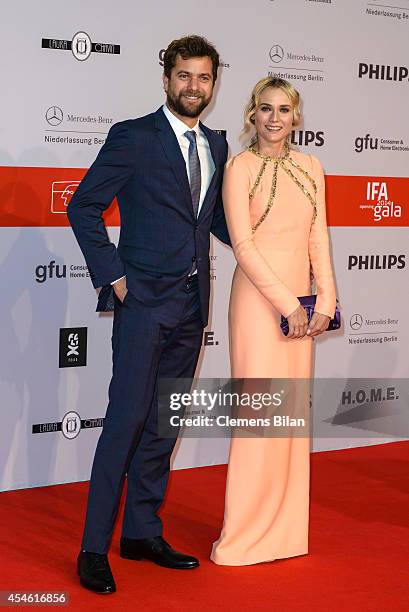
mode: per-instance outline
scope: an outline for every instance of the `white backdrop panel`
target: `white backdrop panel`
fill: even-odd
[[[124,0],[116,3],[100,0],[62,2],[18,0],[2,8],[0,68],[4,86],[0,102],[3,120],[0,130],[0,163],[3,167],[66,168],[66,180],[71,168],[86,168],[92,163],[112,122],[149,113],[163,104],[160,52],[172,39],[188,33],[202,33],[218,47],[223,62],[213,102],[204,119],[210,127],[227,131],[231,155],[242,149],[240,138],[242,109],[256,80],[269,73],[288,75],[303,97],[304,123],[293,138],[301,150],[318,155],[329,175],[407,177],[409,130],[406,120],[409,80],[359,78],[359,64],[391,67],[406,67],[408,54],[409,0],[401,0],[393,15],[374,15],[376,2],[349,0],[316,1],[302,0],[210,1],[204,5],[183,0],[145,4]],[[84,263],[69,227],[33,227],[1,228],[0,257],[0,281],[3,291],[1,320],[5,350],[1,352],[1,377],[0,486],[2,490],[88,479],[99,427],[86,427],[73,439],[67,439],[60,431],[32,434],[33,424],[60,423],[67,412],[77,412],[83,421],[104,416],[111,367],[110,354],[111,316],[95,315],[95,293],[88,278],[72,277],[73,267]],[[404,318],[408,295],[408,227],[378,227],[332,227],[331,234],[335,272],[345,325],[342,331],[316,342],[316,375],[324,377],[408,377],[407,351],[409,328]],[[231,276],[235,265],[230,251],[215,240],[212,246],[213,287],[212,312],[198,373],[203,377],[229,377],[227,313]],[[223,440],[182,440],[174,457],[174,468],[221,463],[227,459],[228,443]],[[87,366],[59,368],[59,329],[86,327],[88,332]],[[41,48],[42,38],[70,41],[77,31],[85,31],[93,41],[120,45],[120,54],[92,53],[86,61],[77,61],[70,50]],[[404,255],[405,266],[398,270],[347,270],[350,255]],[[380,440],[351,431],[351,437],[315,439],[314,450],[374,443]],[[398,337],[380,344],[350,344],[350,340],[369,333]],[[383,149],[381,140],[400,140],[398,150]],[[387,318],[398,321],[394,327],[364,323]],[[351,326],[352,316],[360,314],[364,322],[358,333]],[[22,215],[36,200],[18,201]],[[113,240],[118,240],[118,228],[109,228]],[[49,142],[68,137],[82,142]],[[328,406],[328,418],[334,414],[334,406]]]

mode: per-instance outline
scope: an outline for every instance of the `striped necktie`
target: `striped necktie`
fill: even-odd
[[[198,155],[196,137],[196,132],[192,130],[184,132],[184,136],[189,140],[189,147],[188,156],[189,164],[190,186],[193,210],[195,218],[198,216],[199,204],[201,188],[201,171],[200,160]]]

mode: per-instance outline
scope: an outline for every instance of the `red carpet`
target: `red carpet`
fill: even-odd
[[[64,485],[2,493],[0,506],[1,590],[68,591],[71,599],[69,609],[82,610],[114,609],[154,611],[173,610],[241,610],[376,611],[409,610],[408,561],[409,549],[408,466],[409,442],[398,442],[369,447],[312,454],[312,490],[309,556],[246,567],[220,567],[208,561],[211,544],[218,536],[222,518],[226,466],[172,472],[169,493],[163,512],[167,537],[173,545],[200,557],[201,569],[190,571],[177,571],[160,568],[150,563],[122,560],[118,554],[120,531],[118,522],[110,554],[110,560],[119,592],[110,596],[95,595],[80,587],[75,571],[75,561],[81,537],[88,483]]]

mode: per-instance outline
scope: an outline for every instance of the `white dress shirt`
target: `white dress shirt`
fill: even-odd
[[[198,120],[194,127],[190,128],[182,121],[171,112],[165,104],[162,109],[172,128],[178,141],[186,165],[187,175],[190,183],[190,172],[188,155],[189,147],[189,141],[184,135],[186,131],[192,130],[196,132],[197,149],[200,162],[201,172],[201,189],[198,210],[199,214],[209,186],[215,170],[214,162],[211,153],[209,143],[206,136],[200,128]],[[124,277],[111,282],[112,285]]]
[[[178,141],[186,165],[187,175],[190,183],[190,173],[188,156],[189,146],[189,141],[184,134],[187,131],[195,131],[196,135],[197,149],[200,162],[201,172],[201,189],[198,210],[199,213],[215,170],[215,167],[207,138],[201,129],[198,120],[194,127],[190,128],[170,111],[166,105],[163,105],[162,109],[172,128]]]

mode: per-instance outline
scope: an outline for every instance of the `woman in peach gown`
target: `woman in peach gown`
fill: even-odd
[[[292,128],[300,122],[299,94],[290,83],[281,79],[269,77],[257,82],[245,112],[245,129],[255,127],[255,138],[247,150],[232,158],[226,165],[223,189],[223,201],[232,244],[237,263],[232,284],[229,311],[231,374],[233,378],[310,378],[313,338],[324,332],[335,312],[336,300],[325,211],[324,176],[320,162],[313,156],[290,150],[288,143]],[[309,485],[310,438],[291,436],[287,437],[232,437],[226,491],[224,523],[220,538],[214,543],[211,558],[217,564],[234,566],[251,564],[302,555],[308,553]],[[314,314],[309,325],[306,313],[297,297],[311,294],[311,267],[317,287],[317,300]],[[281,314],[288,317],[290,331],[287,337],[283,336],[279,326]]]

